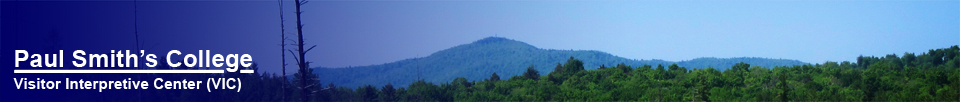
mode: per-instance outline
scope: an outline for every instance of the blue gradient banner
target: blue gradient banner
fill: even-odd
[[[359,0],[60,0],[0,0],[0,79],[7,80],[0,85],[0,102],[23,101],[214,101],[225,102],[248,101],[412,101],[760,101],[960,101],[960,23],[960,3],[955,1],[635,1],[471,0]]]
[[[267,100],[272,97],[260,96],[245,98],[258,91],[269,90],[280,91],[279,82],[274,82],[276,87],[266,87],[259,79],[279,75],[261,76],[266,74],[257,67],[265,63],[279,65],[277,54],[265,49],[279,49],[280,27],[276,1],[75,1],[29,1],[3,0],[1,4],[2,30],[2,60],[7,63],[0,64],[2,78],[6,80],[5,84],[0,85],[0,101],[235,101],[244,99],[248,101]]]

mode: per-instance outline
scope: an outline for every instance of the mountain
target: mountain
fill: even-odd
[[[726,69],[736,63],[743,62],[756,66],[762,66],[770,68],[777,66],[787,66],[807,64],[807,63],[795,60],[756,58],[699,58],[687,61],[678,62],[659,60],[636,60],[620,57],[603,52],[590,50],[566,50],[540,49],[526,43],[505,38],[497,37],[488,37],[469,44],[460,45],[436,52],[426,57],[408,59],[377,65],[341,68],[329,68],[321,67],[314,70],[318,73],[323,84],[333,83],[338,86],[357,87],[364,85],[382,86],[389,83],[395,86],[406,86],[419,79],[435,83],[446,83],[457,77],[464,77],[471,81],[487,79],[492,73],[496,73],[504,79],[523,73],[527,67],[532,65],[543,75],[553,71],[554,67],[572,57],[583,61],[586,69],[597,69],[600,65],[613,66],[622,63],[634,67],[645,65],[655,66],[659,64],[666,66],[676,63],[681,67],[694,68],[700,68],[713,67],[721,70]]]

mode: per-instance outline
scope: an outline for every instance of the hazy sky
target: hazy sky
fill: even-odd
[[[632,59],[661,59],[671,61],[689,60],[700,57],[754,57],[795,59],[806,62],[819,63],[826,61],[854,61],[857,56],[879,56],[895,53],[900,56],[905,52],[923,53],[930,49],[943,48],[960,43],[960,7],[958,1],[735,1],[709,2],[673,1],[502,1],[489,2],[471,1],[439,1],[342,2],[314,1],[302,7],[306,10],[303,20],[306,25],[304,33],[311,34],[308,39],[320,49],[308,59],[320,66],[331,67],[357,66],[386,63],[409,58],[426,56],[437,51],[491,36],[499,36],[525,42],[540,48],[554,49],[597,50]]]

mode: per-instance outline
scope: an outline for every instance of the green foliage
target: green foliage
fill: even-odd
[[[472,81],[464,77],[458,77],[446,83],[434,83],[423,80],[414,81],[405,87],[396,88],[390,83],[379,88],[373,85],[364,85],[355,89],[329,84],[308,95],[296,95],[296,86],[288,86],[286,90],[279,87],[281,82],[290,80],[266,74],[244,74],[236,73],[214,74],[155,74],[147,77],[181,78],[208,77],[235,77],[244,79],[244,86],[257,88],[244,88],[244,92],[219,91],[199,93],[180,90],[143,91],[144,96],[162,97],[155,99],[148,97],[143,100],[176,101],[215,100],[220,101],[290,101],[304,97],[310,97],[312,101],[956,101],[960,99],[960,70],[957,66],[960,49],[955,46],[950,48],[933,50],[919,55],[909,54],[902,56],[890,55],[883,57],[858,57],[858,63],[844,62],[826,62],[822,64],[785,66],[770,68],[743,63],[732,64],[727,70],[720,70],[710,67],[688,69],[677,64],[672,64],[665,68],[661,64],[654,68],[650,65],[634,67],[625,64],[599,69],[586,70],[580,60],[572,58],[567,59],[566,63],[557,64],[555,70],[544,76],[536,75],[536,68],[516,69],[520,71],[526,70],[523,75],[513,76],[506,80],[499,80],[499,75],[491,73],[490,80]],[[286,97],[279,97],[281,89],[293,95]],[[210,97],[191,97],[193,94],[211,94]],[[255,66],[244,69],[259,69]]]
[[[390,84],[386,84],[388,85],[383,86],[379,95],[377,101],[397,101],[397,94],[396,89]]]
[[[313,73],[299,73],[300,72],[294,73],[294,78],[289,82],[293,82],[294,88],[303,88],[306,90],[302,90],[298,89],[294,90],[294,97],[308,97],[316,95],[312,93],[315,93],[313,92],[319,90],[322,85],[320,84],[318,79],[319,79],[317,74]],[[304,84],[307,86],[302,86],[300,79],[308,79],[304,81],[308,84]],[[308,68],[304,69],[307,70],[304,72],[314,72],[312,71],[316,68]],[[301,91],[307,91],[308,95],[303,95],[302,96]],[[296,99],[300,99],[298,98],[293,98]]]
[[[539,80],[540,75],[538,70],[535,69],[533,65],[531,65],[531,67],[530,65],[524,73],[523,76],[526,78],[534,80]]]
[[[488,80],[491,81],[500,81],[500,79],[499,75],[498,75],[495,73],[494,72]]]
[[[960,84],[960,70],[954,64],[956,59],[942,60],[934,65],[928,57],[940,55],[927,53],[916,55],[907,53],[903,57],[892,55],[881,57],[858,57],[858,62],[862,64],[847,62],[826,62],[822,64],[786,66],[770,68],[743,63],[735,63],[726,70],[718,70],[711,67],[691,70],[674,63],[666,67],[659,65],[655,68],[649,65],[634,68],[625,64],[618,64],[614,67],[598,68],[586,71],[581,60],[570,58],[564,63],[555,65],[554,71],[543,77],[536,77],[537,70],[530,65],[522,76],[514,76],[504,81],[498,81],[494,78],[484,81],[470,82],[461,76],[448,83],[442,83],[438,86],[420,80],[409,86],[411,90],[401,92],[400,98],[406,101],[576,101],[956,101]],[[936,53],[958,52],[958,48],[949,50],[932,50]],[[368,89],[360,88],[355,93],[362,95]],[[495,72],[491,77],[498,77]]]

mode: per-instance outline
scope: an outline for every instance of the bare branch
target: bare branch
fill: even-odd
[[[312,87],[317,84],[310,84],[304,87],[298,87],[298,89],[303,89]]]
[[[295,57],[295,61],[296,59],[298,66],[300,63],[299,58],[296,56],[292,56]],[[291,50],[288,49],[288,50],[292,55],[296,55],[296,53],[295,53]]]
[[[304,51],[304,53],[308,52],[317,46],[318,45],[313,45],[313,46]]]
[[[294,41],[292,42],[290,43],[292,44],[297,44],[297,42],[299,42],[294,39],[285,39],[289,41]]]
[[[148,51],[152,50],[155,46],[159,45],[159,43],[155,43],[157,44],[154,44],[149,48],[146,50]]]
[[[310,1],[303,0],[305,1],[301,1],[300,4],[301,6],[309,2]]]

